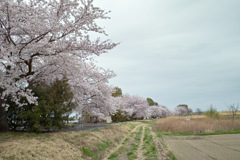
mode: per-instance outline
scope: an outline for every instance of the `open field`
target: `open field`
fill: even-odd
[[[202,133],[220,131],[227,131],[235,129],[238,129],[240,132],[240,118],[236,118],[233,123],[232,119],[231,119],[227,117],[231,115],[224,115],[224,117],[219,117],[221,118],[217,119],[208,118],[203,115],[196,115],[192,116],[187,116],[189,117],[181,116],[182,117],[176,116],[168,117],[163,119],[159,119],[155,124],[155,126],[157,130],[162,132],[179,133],[193,133],[197,134]]]
[[[174,154],[178,159],[179,160],[233,160],[239,160],[240,156],[240,134],[233,134],[229,135],[225,134],[224,135],[220,135],[200,136],[163,136],[164,142],[167,146]]]
[[[225,115],[229,116],[233,113],[230,111],[223,111],[218,113],[223,116]],[[236,111],[236,115],[237,115],[239,119],[240,117],[240,111]]]

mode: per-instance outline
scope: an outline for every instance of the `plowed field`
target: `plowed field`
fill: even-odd
[[[239,160],[240,158],[240,134],[229,134],[227,135],[222,135],[200,136],[164,136],[163,138],[165,143],[179,160],[233,160]]]

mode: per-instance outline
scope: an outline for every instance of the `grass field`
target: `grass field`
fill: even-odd
[[[234,121],[230,118],[232,118],[229,112],[225,112],[221,113],[220,111],[220,118],[218,119],[209,118],[204,115],[183,116],[173,116],[162,119],[160,119],[155,122],[155,126],[156,130],[161,132],[164,133],[187,133],[192,134],[190,133],[199,134],[203,134],[216,132],[216,134],[219,133],[240,133],[240,116],[239,112],[237,116],[236,116]]]

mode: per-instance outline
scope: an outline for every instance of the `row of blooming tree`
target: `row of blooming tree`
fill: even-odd
[[[6,117],[5,112],[8,108],[7,98],[11,96],[11,101],[17,106],[21,108],[25,105],[31,104],[38,105],[38,97],[32,92],[32,87],[42,82],[48,84],[52,84],[57,79],[62,79],[65,75],[68,79],[68,82],[74,94],[73,101],[78,104],[76,109],[80,111],[85,110],[89,112],[96,112],[106,114],[109,110],[109,105],[107,100],[111,95],[111,87],[107,86],[108,80],[116,75],[111,71],[103,69],[95,65],[93,56],[96,55],[98,56],[109,51],[118,44],[112,43],[111,40],[91,39],[89,35],[93,32],[99,34],[106,35],[105,30],[96,24],[96,20],[101,19],[108,19],[107,12],[93,5],[93,0],[67,0],[1,0],[0,4],[0,89],[1,106],[0,113],[0,130],[6,130]],[[21,101],[24,96],[25,101]]]
[[[112,94],[114,95],[111,101],[113,101],[111,103],[115,112],[112,113],[112,119],[115,121],[120,121],[119,119],[123,120],[123,121],[140,119],[153,118],[163,118],[172,115],[188,115],[193,111],[186,105],[179,105],[173,110],[175,111],[171,111],[166,107],[162,105],[158,105],[158,103],[153,101],[151,98],[144,99],[144,98],[137,96],[133,96],[126,94],[127,95],[117,94]],[[117,87],[115,91],[117,91],[115,93],[119,92],[120,88]],[[121,118],[124,117],[126,118]]]
[[[51,128],[52,124],[57,124],[54,126],[62,126],[57,119],[62,120],[71,111],[75,111],[88,114],[103,119],[113,114],[118,110],[122,110],[130,117],[134,119],[140,119],[148,117],[164,117],[172,113],[166,108],[152,101],[150,108],[146,100],[138,96],[125,95],[116,97],[112,97],[112,93],[115,92],[113,87],[109,86],[108,80],[116,75],[112,71],[96,66],[94,57],[106,53],[117,45],[109,40],[94,39],[90,37],[91,33],[98,35],[107,36],[103,28],[96,24],[96,20],[101,19],[108,19],[107,12],[99,8],[94,6],[93,0],[6,0],[1,0],[0,3],[0,131],[8,130],[7,120],[11,119],[11,123],[13,126],[19,123],[24,125],[37,126],[46,123],[46,127]],[[62,101],[58,101],[67,91],[70,95],[68,99]],[[30,114],[36,110],[37,114]],[[62,108],[61,113],[57,108]],[[34,115],[38,116],[38,118],[31,117]],[[55,85],[60,83],[63,85]],[[50,127],[47,123],[51,123]],[[45,117],[49,119],[42,119]],[[28,120],[30,122],[25,124]]]

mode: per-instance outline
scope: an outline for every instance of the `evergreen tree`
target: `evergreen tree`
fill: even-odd
[[[115,89],[115,92],[113,93],[112,94],[113,97],[117,97],[122,96],[122,89],[118,87],[113,88]]]
[[[22,127],[29,131],[39,132],[45,130],[49,131],[51,129],[59,129],[64,127],[64,121],[67,121],[69,115],[76,106],[76,104],[73,100],[73,93],[68,83],[68,79],[65,77],[61,80],[56,79],[51,85],[41,82],[34,85],[32,89],[34,94],[38,97],[38,106],[30,104],[20,107],[13,103],[10,106],[8,110],[8,122],[11,129],[14,130],[18,127]],[[22,103],[27,102],[26,98],[22,98]]]
[[[119,109],[118,111],[117,109],[117,112],[111,116],[112,120],[112,122],[123,122],[127,121],[127,115],[126,117],[127,113]]]
[[[158,103],[153,101],[151,98],[147,98],[147,103],[148,101],[149,106],[158,106]]]

